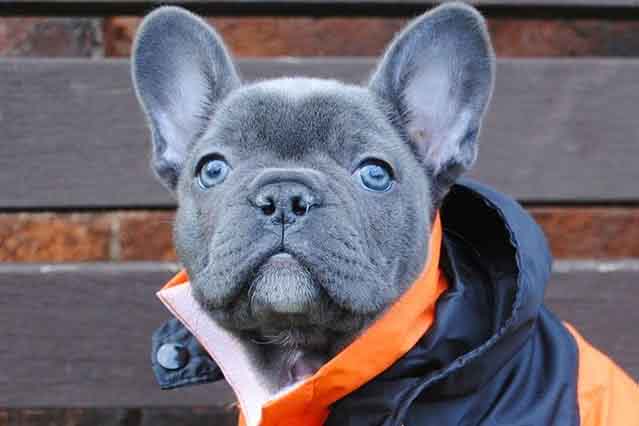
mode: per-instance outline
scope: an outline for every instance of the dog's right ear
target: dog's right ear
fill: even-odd
[[[175,7],[161,7],[147,16],[142,23],[135,40],[132,56],[132,76],[137,96],[147,116],[151,130],[153,149],[153,168],[164,184],[171,190],[175,189],[189,145],[204,131],[219,101],[240,84],[240,80],[230,57],[221,39],[210,26],[197,16],[181,8]]]
[[[418,158],[433,177],[437,187],[437,198],[444,194],[460,175],[472,167],[477,157],[479,132],[483,117],[491,97],[495,73],[494,54],[484,19],[477,10],[463,3],[446,3],[419,17],[398,35],[388,48],[370,82],[370,88],[387,101],[397,114],[397,121]]]

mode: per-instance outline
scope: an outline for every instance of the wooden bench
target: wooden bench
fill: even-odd
[[[108,263],[38,264],[0,263],[0,328],[3,332],[0,407],[146,407],[146,420],[132,419],[133,424],[152,424],[157,407],[178,407],[167,418],[182,422],[179,407],[204,406],[222,407],[233,400],[224,383],[163,392],[154,382],[149,364],[150,334],[169,315],[153,294],[178,269],[176,264],[161,262],[118,262]],[[148,164],[148,134],[131,89],[128,60],[0,59],[0,212],[87,211],[122,209],[173,209],[174,202],[152,176]],[[635,206],[639,201],[639,113],[636,106],[639,95],[639,59],[561,59],[499,59],[495,97],[482,134],[481,158],[474,176],[532,206]],[[639,349],[637,329],[639,322],[639,260],[615,260],[558,260],[546,300],[559,316],[577,326],[585,335],[639,379]],[[242,75],[249,80],[288,74],[319,76],[355,82],[365,81],[373,63],[371,58],[321,58],[245,59],[238,61]],[[189,2],[197,11],[224,14],[318,14],[324,3],[309,0]],[[546,11],[570,7],[577,13],[636,13],[632,0],[480,0],[474,3],[490,8],[509,8],[521,14],[541,4]],[[70,14],[142,12],[151,9],[151,2],[17,1],[2,3],[19,15],[47,11],[48,4]],[[329,4],[348,16],[395,8],[396,2],[345,0]],[[424,1],[399,1],[400,14],[425,9]],[[233,423],[232,416],[215,408],[212,415],[218,423]]]

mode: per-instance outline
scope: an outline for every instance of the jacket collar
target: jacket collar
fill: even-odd
[[[411,287],[376,321],[351,344],[320,368],[316,373],[290,388],[274,395],[269,392],[259,371],[255,369],[253,359],[257,350],[252,343],[241,340],[218,325],[206,315],[193,298],[186,272],[180,272],[156,294],[178,320],[183,323],[215,360],[236,394],[241,410],[241,422],[248,426],[261,425],[265,426],[278,425],[283,418],[289,421],[296,419],[307,426],[322,425],[329,414],[329,406],[373,379],[405,355],[424,335],[434,322],[436,301],[447,288],[447,282],[439,268],[442,230],[438,214],[433,225],[429,246],[429,257],[423,270]]]

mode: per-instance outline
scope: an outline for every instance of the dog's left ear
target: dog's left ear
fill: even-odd
[[[397,36],[387,50],[371,79],[370,88],[388,102],[395,109],[400,121],[401,131],[410,142],[420,160],[433,176],[443,192],[465,171],[474,164],[477,154],[478,136],[482,118],[491,97],[494,77],[494,55],[483,18],[474,8],[463,4],[448,4],[437,8],[419,17]]]
[[[153,149],[153,167],[157,175],[169,190],[175,190],[189,146],[205,129],[219,102],[233,90],[240,86],[240,80],[230,56],[222,40],[216,32],[199,17],[179,7],[165,6],[157,9],[145,18],[136,36],[132,56],[132,78],[138,98],[147,116],[151,130]]]

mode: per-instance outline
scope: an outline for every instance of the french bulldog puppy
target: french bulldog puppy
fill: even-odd
[[[197,300],[213,319],[244,340],[261,343],[261,363],[269,371],[274,387],[283,387],[311,373],[354,339],[411,285],[427,261],[428,237],[434,215],[449,187],[476,162],[481,121],[490,99],[494,77],[494,56],[483,19],[471,6],[447,3],[414,20],[390,44],[366,85],[357,86],[330,80],[294,77],[243,83],[221,37],[200,18],[178,7],[162,7],[147,16],[138,33],[133,52],[133,80],[152,132],[153,168],[163,183],[178,199],[174,238],[178,256],[188,272]]]

